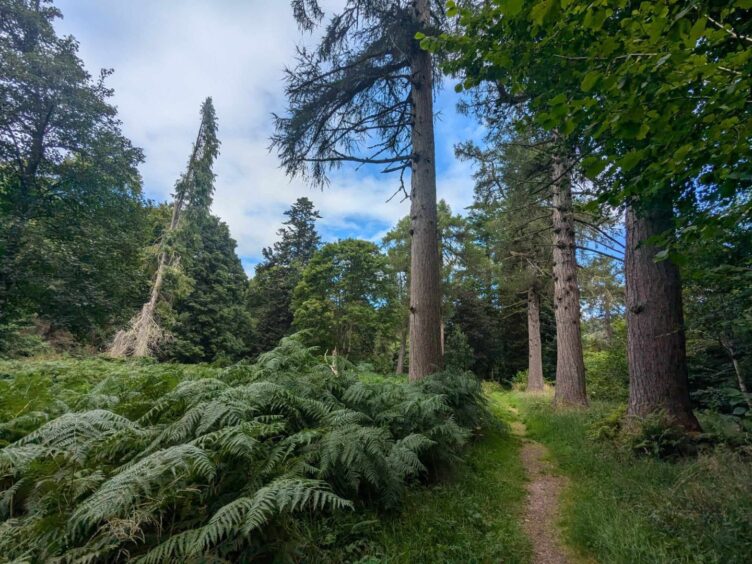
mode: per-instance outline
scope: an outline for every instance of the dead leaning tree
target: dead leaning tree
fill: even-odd
[[[179,258],[171,244],[174,235],[181,226],[181,220],[185,213],[208,213],[212,200],[214,175],[212,171],[213,163],[218,153],[217,126],[216,116],[211,98],[207,98],[201,108],[201,123],[186,170],[176,183],[171,219],[161,240],[157,269],[151,289],[149,299],[142,307],[139,313],[131,320],[127,329],[118,331],[115,336],[108,352],[112,357],[123,357],[127,356],[144,357],[154,353],[169,335],[160,325],[156,311],[162,292],[166,272],[168,267],[177,265]]]

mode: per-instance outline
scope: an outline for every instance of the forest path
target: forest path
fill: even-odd
[[[557,524],[560,496],[566,484],[566,478],[555,474],[555,469],[549,458],[548,449],[543,445],[526,437],[526,426],[518,420],[511,423],[512,432],[523,441],[520,453],[523,466],[528,477],[526,502],[523,527],[531,543],[533,551],[532,564],[569,564],[573,562],[565,550]],[[509,410],[517,416],[517,409],[510,406]]]

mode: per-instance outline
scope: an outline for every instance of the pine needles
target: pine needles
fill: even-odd
[[[136,561],[152,562],[223,559],[233,561],[276,556],[298,542],[303,522],[365,506],[392,507],[399,503],[406,485],[454,457],[486,414],[479,385],[472,375],[440,374],[413,385],[397,379],[360,379],[351,366],[343,365],[337,376],[294,336],[256,362],[174,379],[169,390],[141,376],[106,378],[69,398],[63,405],[52,401],[0,424],[11,442],[0,453],[0,551],[6,558],[39,561]]]

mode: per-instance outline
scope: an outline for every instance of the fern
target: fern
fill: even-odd
[[[408,483],[427,475],[434,465],[457,459],[473,428],[483,423],[485,408],[477,380],[470,374],[443,373],[412,384],[396,378],[362,379],[352,366],[343,361],[337,376],[295,335],[257,361],[223,369],[132,363],[81,363],[87,374],[75,375],[65,365],[47,364],[61,385],[31,375],[24,381],[48,399],[11,405],[4,413],[15,413],[0,425],[0,439],[9,443],[0,450],[0,554],[11,560],[56,562],[179,561],[238,561],[273,557],[305,529],[304,522],[365,505],[397,506]]]
[[[207,483],[213,479],[216,469],[204,450],[189,444],[175,446],[152,454],[118,473],[107,481],[90,497],[85,500],[73,513],[68,523],[68,529],[74,537],[85,533],[103,520],[115,517],[127,517],[141,502],[159,509],[165,501],[180,491],[180,484],[196,476],[205,479]]]

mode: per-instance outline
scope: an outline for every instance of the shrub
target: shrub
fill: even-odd
[[[221,370],[212,367],[182,374],[180,366],[135,366],[134,376],[117,371],[130,364],[98,362],[115,368],[118,376],[69,378],[76,390],[59,403],[52,394],[47,402],[4,423],[10,442],[0,453],[0,550],[5,558],[38,561],[119,561],[134,558],[144,562],[223,559],[233,561],[282,556],[295,548],[305,521],[364,506],[391,507],[398,504],[406,484],[425,476],[431,469],[455,458],[475,427],[486,415],[477,378],[468,373],[442,373],[413,384],[397,378],[361,379],[351,366],[342,362],[336,372],[293,336],[252,364],[246,362]]]
[[[588,437],[592,439],[611,441],[616,446],[640,456],[646,456],[658,459],[673,459],[690,454],[696,454],[696,440],[683,429],[668,418],[664,412],[657,412],[641,418],[626,415],[626,409],[625,405],[620,405],[606,416],[598,419],[590,424],[588,430]]]

